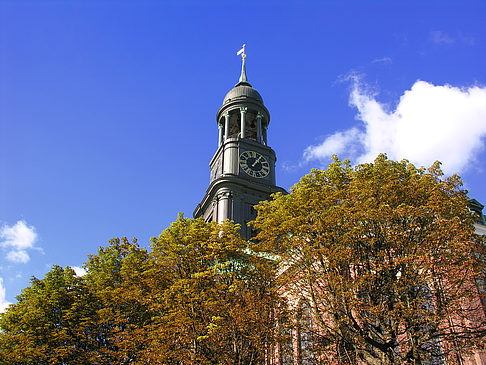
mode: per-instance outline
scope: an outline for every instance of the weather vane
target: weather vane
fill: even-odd
[[[245,52],[245,48],[246,44],[243,44],[242,48],[237,52],[237,55],[240,55],[241,53],[241,56],[243,59],[244,60],[246,56]]]
[[[241,73],[238,84],[236,85],[245,84],[252,86],[248,83],[248,82],[246,74],[245,61],[246,56],[245,52],[245,48],[246,44],[243,44],[242,48],[237,52],[237,56],[241,54],[242,60],[242,64]]]

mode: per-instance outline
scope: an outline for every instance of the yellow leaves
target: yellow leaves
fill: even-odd
[[[163,304],[158,307],[157,325],[163,333],[152,330],[151,337],[157,337],[154,351],[158,351],[159,359],[179,358],[189,361],[191,350],[185,356],[187,349],[193,348],[193,356],[201,360],[210,354],[220,359],[232,359],[237,356],[247,356],[238,349],[239,355],[234,353],[234,338],[267,336],[265,329],[259,334],[257,328],[268,326],[267,317],[257,314],[261,311],[270,311],[271,301],[266,302],[258,298],[271,298],[272,294],[267,291],[270,286],[262,279],[268,276],[268,266],[263,264],[266,259],[255,256],[247,248],[248,244],[237,233],[238,228],[231,222],[227,221],[220,225],[216,223],[206,223],[200,219],[191,220],[180,217],[156,239],[152,240],[152,245],[157,271],[167,277],[168,287],[162,288],[159,301]],[[261,357],[264,352],[263,347],[244,350]],[[239,347],[244,348],[248,345],[240,342]],[[158,338],[166,340],[161,342]]]
[[[197,272],[192,274],[192,278],[195,279],[201,279],[206,278],[210,276],[211,276],[211,272],[207,271],[203,271],[205,272]]]
[[[207,327],[207,336],[201,336],[197,339],[199,339],[202,337],[209,338],[209,336],[217,334],[223,329],[224,323],[224,318],[220,316],[211,316],[211,321]]]
[[[470,280],[477,271],[478,261],[471,259],[474,239],[471,215],[460,178],[456,176],[442,180],[441,164],[435,163],[429,170],[417,168],[405,160],[398,162],[389,160],[385,155],[380,155],[374,162],[351,167],[348,162],[340,162],[335,155],[327,170],[313,170],[296,184],[288,196],[278,196],[272,201],[257,206],[258,217],[251,225],[260,232],[251,248],[259,252],[266,251],[278,255],[280,284],[291,293],[290,297],[302,297],[313,302],[314,314],[328,328],[335,328],[336,323],[354,323],[379,325],[380,336],[392,336],[398,329],[390,327],[392,316],[395,326],[408,328],[408,323],[416,323],[417,328],[441,318],[439,314],[433,312],[430,305],[431,291],[425,289],[430,281],[440,277],[455,287],[454,299],[457,303],[471,296],[471,291],[464,287],[465,273]],[[341,340],[343,336],[357,339],[348,346],[374,346],[370,338],[379,335],[363,326],[356,332],[352,327],[328,340],[332,343]],[[423,331],[416,335],[425,342],[428,335]]]

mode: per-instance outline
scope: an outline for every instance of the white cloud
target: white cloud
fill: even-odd
[[[6,256],[9,261],[17,263],[25,263],[27,262],[31,259],[25,250],[21,250],[15,251],[17,250],[12,250],[8,252]]]
[[[443,32],[439,30],[435,30],[430,32],[429,36],[429,40],[434,43],[439,44],[451,44],[455,42],[455,39],[444,32]]]
[[[75,271],[76,275],[80,277],[86,275],[87,273],[87,272],[84,268],[76,266],[74,266],[71,268]]]
[[[392,59],[389,57],[383,57],[381,58],[374,59],[373,58],[372,63],[383,63],[385,64],[392,63]]]
[[[6,302],[5,288],[3,285],[3,278],[0,278],[0,313],[3,313],[10,304],[12,304],[7,301]]]
[[[4,248],[8,249],[9,251],[6,256],[8,260],[18,263],[27,263],[30,259],[27,250],[34,248],[34,244],[37,238],[37,235],[34,227],[27,225],[25,221],[18,221],[15,225],[11,226],[4,225],[0,231],[0,245]]]
[[[304,152],[304,160],[318,159],[328,157],[334,154],[340,155],[346,152],[352,154],[356,154],[360,146],[360,140],[364,137],[362,132],[357,127],[343,131],[339,131],[330,136],[322,143],[320,145],[307,147]]]
[[[456,43],[462,43],[471,46],[475,45],[475,41],[474,37],[468,36],[461,33],[452,36],[442,31],[438,30],[434,30],[429,33],[429,41],[437,45],[450,45]]]
[[[373,160],[380,153],[387,153],[390,158],[398,160],[405,158],[420,166],[429,166],[436,160],[441,161],[444,172],[448,174],[457,173],[465,170],[475,161],[475,157],[484,147],[484,138],[486,134],[486,87],[459,88],[448,85],[436,85],[420,80],[402,95],[395,109],[391,111],[375,99],[375,95],[366,90],[358,78],[354,77],[349,103],[358,110],[356,118],[362,122],[356,127],[335,133],[324,140],[321,144],[307,147],[304,152],[304,160],[326,160],[335,153],[359,163]]]

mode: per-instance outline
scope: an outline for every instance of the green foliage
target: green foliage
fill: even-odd
[[[30,287],[28,287],[17,297],[18,303],[12,306],[1,316],[0,323],[2,331],[0,339],[1,361],[6,364],[26,364],[81,363],[87,360],[86,352],[91,346],[90,339],[84,336],[84,330],[90,321],[89,317],[94,313],[91,303],[91,296],[84,280],[76,276],[72,269],[55,266],[42,280],[32,278]]]

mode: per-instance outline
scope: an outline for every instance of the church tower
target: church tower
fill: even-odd
[[[203,199],[194,212],[194,218],[202,217],[207,221],[216,221],[220,223],[227,218],[241,225],[241,235],[247,239],[252,236],[251,231],[247,223],[256,218],[256,213],[252,207],[263,200],[268,200],[271,194],[277,192],[285,192],[285,189],[275,186],[275,167],[276,157],[275,153],[267,144],[267,132],[270,120],[270,115],[263,103],[262,97],[249,83],[246,75],[244,47],[238,54],[242,53],[242,67],[239,82],[226,95],[216,117],[219,132],[218,147],[210,163],[210,184]]]

